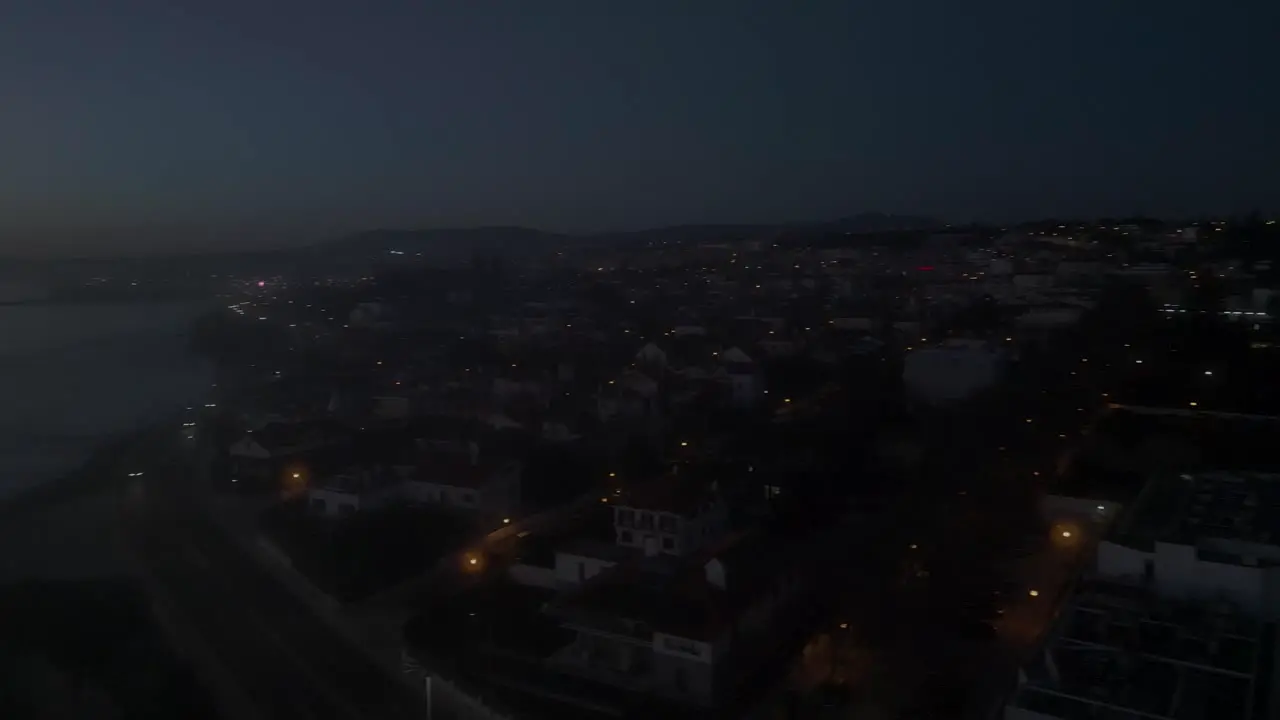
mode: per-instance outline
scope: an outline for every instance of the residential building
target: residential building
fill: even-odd
[[[1262,659],[1273,654],[1275,627],[1239,612],[1228,603],[1186,604],[1159,598],[1139,588],[1100,581],[1086,584],[1062,612],[1050,641],[1019,672],[1017,689],[1004,708],[1005,720],[1082,720],[1105,717],[1120,720],[1179,720],[1186,717],[1243,720],[1270,716],[1260,711],[1270,703],[1272,667]]]
[[[1280,618],[1280,534],[1276,530],[1280,514],[1280,475],[1228,472],[1213,472],[1156,478],[1147,485],[1130,514],[1122,519],[1118,531],[1098,546],[1097,575],[1122,583],[1150,587],[1161,597],[1192,602],[1227,601],[1242,612],[1271,621]]]
[[[687,557],[663,555],[645,557],[601,573],[572,592],[563,593],[546,611],[576,633],[574,640],[547,660],[548,666],[561,672],[634,693],[649,695],[682,704],[711,708],[727,702],[760,663],[781,645],[793,630],[800,614],[788,613],[807,592],[808,563],[795,561],[794,552],[785,541],[762,532],[733,536],[715,548]]]
[[[230,472],[228,477],[232,483],[274,491],[293,486],[287,480],[302,474],[297,468],[318,451],[343,439],[324,423],[283,423],[275,422],[246,433],[229,447]]]
[[[634,487],[613,500],[615,537],[617,546],[638,549],[647,555],[688,555],[718,542],[727,530],[728,516],[727,507],[715,484],[707,484],[694,477],[683,477],[674,472],[654,480]]]
[[[1251,719],[1270,716],[1278,599],[1280,552],[1272,537],[1280,504],[1280,476],[1251,473],[1214,472],[1153,478],[1131,505],[1122,509],[1105,503],[1095,506],[1098,517],[1116,513],[1112,534],[1096,548],[1096,566],[1059,610],[1048,640],[1018,674],[1018,686],[1003,709],[1006,720],[1084,719],[1101,717],[1160,720],[1200,717]],[[1082,517],[1095,515],[1082,501],[1076,509]]]
[[[1005,362],[1003,353],[978,340],[953,339],[932,347],[916,349],[907,353],[903,367],[903,380],[908,395],[913,401],[926,405],[943,404],[963,400],[994,384],[1002,372]]]
[[[398,500],[401,493],[401,484],[394,474],[383,468],[372,469],[352,468],[339,473],[324,477],[314,482],[307,490],[307,504],[310,512],[327,517],[347,517],[357,513],[378,509]]]
[[[482,454],[479,443],[473,441],[465,446],[454,443],[439,443],[423,445],[413,463],[397,465],[396,471],[402,481],[402,497],[410,503],[433,504],[479,514],[487,518],[499,519],[511,516],[519,508],[522,465],[514,459]]]

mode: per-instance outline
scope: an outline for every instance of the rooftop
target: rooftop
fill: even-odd
[[[1280,545],[1280,475],[1263,473],[1219,471],[1154,478],[1142,493],[1114,539],[1120,543],[1137,547],[1150,547],[1158,541],[1192,545],[1204,540],[1236,540],[1267,545]]]
[[[686,558],[633,556],[633,560],[598,576],[575,593],[562,599],[557,610],[576,619],[614,624],[619,620],[641,624],[644,628],[692,639],[710,640],[747,605],[773,584],[786,582],[795,567],[787,562],[785,541],[763,532],[733,534],[716,548]],[[716,581],[709,580],[708,563],[719,561]]]
[[[1024,680],[1010,705],[1066,720],[1103,717],[1130,720],[1141,718],[1172,719],[1211,717],[1223,720],[1249,720],[1257,716],[1269,685],[1269,672],[1263,665],[1263,645],[1272,643],[1273,628],[1267,629],[1225,607],[1191,607],[1158,601],[1133,589],[1098,583],[1086,587],[1063,613],[1056,636],[1036,659],[1024,669]]]
[[[664,512],[687,516],[696,514],[700,509],[715,499],[717,494],[713,483],[709,483],[694,474],[682,474],[672,471],[657,478],[628,488],[613,502],[614,506],[657,512]]]
[[[1101,717],[1120,719],[1185,719],[1211,716],[1223,720],[1248,720],[1257,715],[1268,686],[1267,670],[1261,666],[1262,646],[1273,632],[1220,606],[1202,609],[1155,601],[1131,589],[1099,583],[1084,589],[1062,616],[1058,634],[1035,661],[1024,667],[1024,681],[1009,705],[1067,720]]]
[[[492,478],[494,474],[514,462],[503,458],[486,457],[478,447],[471,449],[455,449],[451,447],[423,448],[410,464],[413,468],[413,472],[409,479],[439,485],[446,485],[456,487],[477,487]]]

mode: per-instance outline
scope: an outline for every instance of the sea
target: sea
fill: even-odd
[[[25,302],[0,293],[0,329],[0,500],[36,485],[54,480],[79,466],[104,442],[204,399],[214,382],[212,365],[190,351],[189,332],[193,320],[207,307],[196,304],[62,304],[36,299]]]

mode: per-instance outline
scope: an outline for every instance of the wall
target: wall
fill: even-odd
[[[480,494],[478,490],[418,481],[409,481],[404,484],[402,492],[407,499],[413,502],[429,504],[440,504],[445,506],[472,509],[480,508]]]
[[[350,506],[349,512],[353,514],[361,509],[361,497],[356,494],[334,490],[313,488],[307,491],[308,499],[308,510],[329,517],[343,516],[343,505]],[[324,503],[323,510],[318,507],[317,500]]]
[[[1266,610],[1263,606],[1265,569],[1258,567],[1208,561],[1200,558],[1194,546],[1157,542],[1155,555],[1157,592],[1163,596],[1196,599],[1228,598],[1246,613],[1258,614]]]
[[[655,632],[653,644],[654,653],[653,660],[652,686],[655,693],[680,701],[711,707],[715,700],[715,666],[712,661],[712,650],[709,644]]]
[[[525,586],[555,589],[561,586],[557,576],[557,569],[553,567],[543,567],[519,563],[515,563],[508,567],[508,575],[513,582]]]
[[[1144,576],[1146,560],[1154,559],[1153,554],[1109,541],[1100,542],[1097,551],[1097,570],[1100,575],[1107,578],[1126,579],[1133,582],[1140,582]]]
[[[604,570],[614,566],[614,562],[606,560],[557,551],[554,571],[556,580],[563,585],[577,585],[584,579],[589,579]],[[583,571],[580,577],[579,565],[583,566]]]
[[[1060,720],[1056,716],[1048,715],[1013,706],[1006,706],[1004,713],[1004,720]]]
[[[1049,520],[1068,517],[1096,522],[1100,524],[1106,524],[1118,515],[1123,506],[1118,503],[1109,501],[1052,495],[1047,495],[1042,499],[1041,504],[1042,511]]]

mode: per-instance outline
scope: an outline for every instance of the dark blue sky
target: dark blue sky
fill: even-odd
[[[404,225],[524,224],[554,229],[630,228],[683,222],[818,219],[874,210],[1002,219],[1044,214],[1149,213],[1275,209],[1280,193],[1279,11],[1275,0],[1124,2],[1116,0],[805,0],[801,2],[734,0],[495,0],[338,2],[334,0],[42,1],[6,8],[0,26],[0,250],[30,237],[72,248],[103,242],[212,244],[234,227],[237,245],[259,237],[298,238],[349,228]]]

